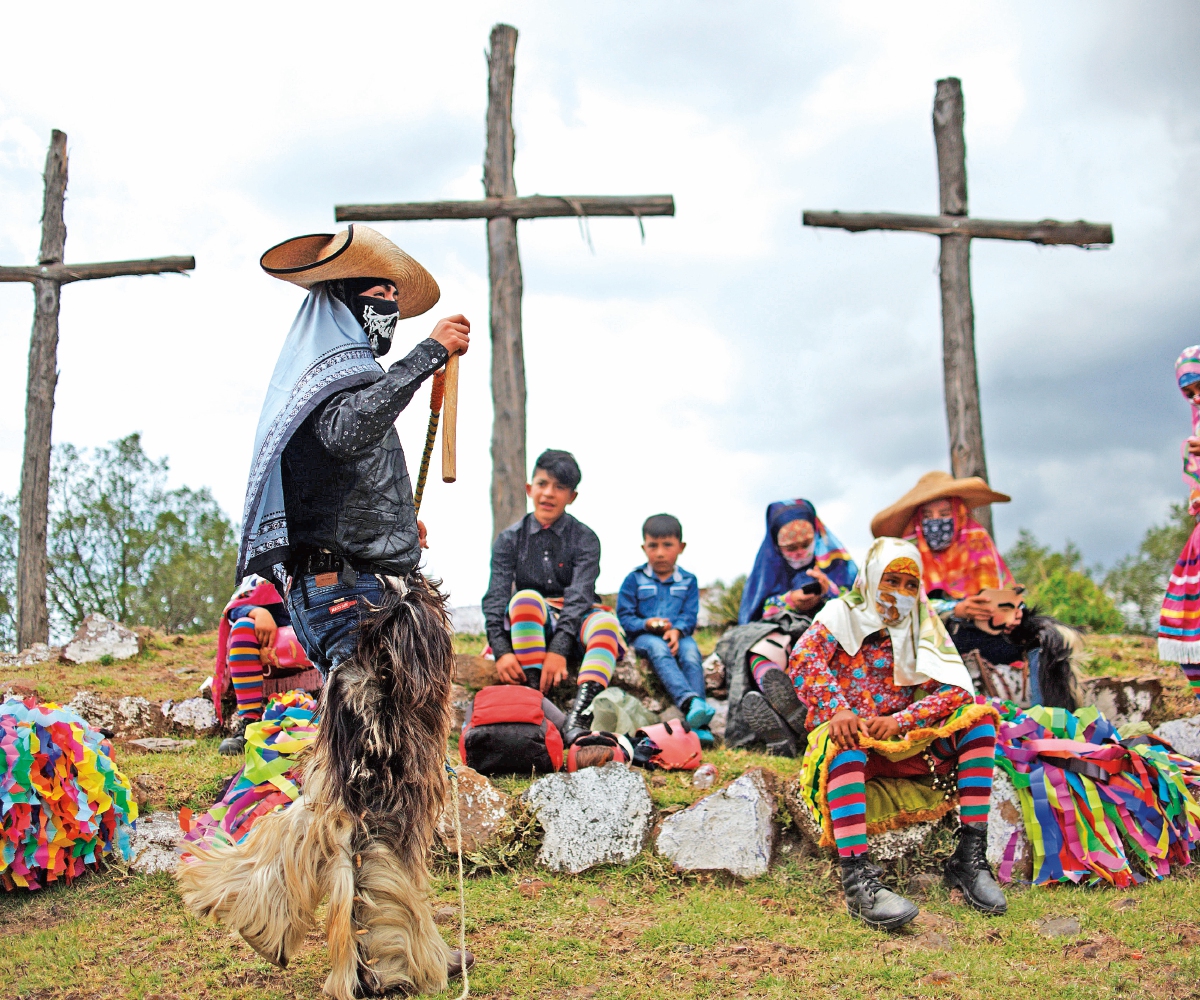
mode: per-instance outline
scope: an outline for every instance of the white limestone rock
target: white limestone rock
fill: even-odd
[[[1116,727],[1146,720],[1156,699],[1160,697],[1162,690],[1161,681],[1152,674],[1139,677],[1091,677],[1084,679],[1081,685],[1082,704],[1095,706],[1100,713]]]
[[[904,857],[912,857],[920,852],[927,838],[938,824],[929,822],[917,822],[901,828],[868,835],[868,844],[872,860],[892,861]]]
[[[741,877],[749,878],[765,874],[768,868],[775,837],[773,819],[775,801],[760,772],[755,770],[745,774],[725,787],[664,820],[656,844],[657,851],[671,860],[678,871],[724,870]]]
[[[155,722],[154,714],[150,703],[144,698],[139,696],[125,697],[115,702],[89,691],[78,691],[66,707],[78,713],[95,729],[107,729],[122,737],[137,737],[153,731]]]
[[[989,815],[987,843],[987,859],[997,872],[1002,864],[1010,841],[1016,836],[1012,873],[1014,878],[1031,878],[1033,859],[1032,845],[1026,833],[1023,814],[1017,792],[1006,772],[997,766],[994,773]]]
[[[137,820],[132,844],[133,858],[130,868],[143,874],[174,871],[178,860],[176,846],[183,835],[179,825],[177,812],[163,811],[153,813]]]
[[[201,734],[216,732],[219,726],[212,700],[194,696],[175,705],[169,711],[168,718],[173,725],[181,729],[189,729]]]
[[[0,652],[0,667],[25,667],[59,660],[62,652],[60,647],[50,646],[45,643],[38,642],[17,653]]]
[[[127,659],[137,655],[140,650],[139,638],[136,632],[95,612],[87,616],[80,625],[75,634],[62,651],[62,658],[77,664],[99,661],[104,655],[116,660]]]
[[[550,870],[578,873],[602,863],[628,864],[642,851],[649,836],[653,806],[642,774],[623,764],[612,762],[601,768],[587,768],[571,774],[561,772],[544,776],[533,783],[524,796],[544,830],[543,844],[538,856],[538,862]]]
[[[1172,720],[1164,723],[1154,730],[1154,734],[1168,743],[1179,753],[1200,762],[1200,714],[1192,717]]]
[[[512,799],[489,782],[487,778],[466,765],[459,764],[454,767],[458,777],[459,812],[463,854],[475,852],[501,834],[508,817]],[[452,852],[456,850],[456,841],[452,798],[448,793],[444,811],[435,829],[443,845]]]

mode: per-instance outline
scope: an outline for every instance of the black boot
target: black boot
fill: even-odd
[[[800,734],[806,733],[807,706],[799,700],[793,681],[785,672],[779,669],[767,669],[759,683],[762,694],[775,712],[784,719],[793,732]]]
[[[754,732],[757,739],[766,744],[767,752],[776,756],[795,757],[803,752],[806,738],[802,736],[798,737],[759,692],[751,691],[744,696],[741,702],[741,712],[746,722]]]
[[[564,745],[569,746],[574,743],[576,739],[590,732],[590,725],[581,717],[581,713],[589,707],[596,695],[604,689],[606,685],[593,681],[584,681],[578,685],[576,697],[572,706],[566,716],[563,735]]]
[[[959,830],[959,841],[954,854],[944,863],[944,877],[947,888],[960,888],[968,904],[985,913],[997,915],[1004,914],[1007,909],[1006,897],[995,880],[986,856],[987,827],[978,825],[962,825]]]
[[[540,667],[526,667],[524,670],[525,677],[524,686],[536,689],[540,689],[540,681],[542,670]]]
[[[894,930],[912,921],[920,912],[916,904],[883,886],[879,880],[882,870],[870,862],[869,857],[864,854],[860,856],[840,859],[842,880],[848,912],[873,927],[885,930]]]

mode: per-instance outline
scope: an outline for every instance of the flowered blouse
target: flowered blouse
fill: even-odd
[[[893,679],[893,653],[889,634],[885,629],[867,638],[856,655],[846,654],[829,630],[819,622],[808,629],[793,649],[787,671],[796,685],[798,697],[809,706],[808,729],[828,721],[839,711],[851,709],[863,720],[889,714],[898,722],[900,734],[942,720],[960,706],[972,700],[972,695],[964,689],[932,680],[921,686],[897,686]],[[915,700],[919,691],[926,695]]]

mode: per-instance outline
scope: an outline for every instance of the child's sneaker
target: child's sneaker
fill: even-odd
[[[715,708],[709,705],[702,696],[694,696],[689,703],[685,715],[685,723],[690,730],[697,731],[706,729],[715,715]],[[711,734],[708,735],[711,741]]]
[[[692,729],[692,731],[698,738],[703,749],[710,749],[714,747],[715,743],[715,738],[711,731],[707,728]]]

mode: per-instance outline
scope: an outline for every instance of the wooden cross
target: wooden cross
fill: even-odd
[[[974,326],[969,264],[971,238],[984,238],[1026,241],[1046,245],[1066,244],[1089,247],[1113,243],[1112,225],[1048,220],[1037,222],[1013,222],[968,217],[962,82],[956,77],[937,81],[933,120],[939,174],[940,216],[928,216],[887,213],[847,213],[804,210],[802,220],[805,226],[840,228],[855,232],[871,230],[902,230],[937,234],[941,239],[940,266],[942,305],[945,395],[952,473],[956,477],[978,476],[987,479],[974,342]],[[990,532],[992,528],[990,507],[977,509],[976,516]]]
[[[194,270],[195,262],[193,257],[172,257],[144,260],[64,265],[63,261],[66,235],[64,212],[68,162],[66,133],[53,129],[44,174],[45,185],[41,243],[37,266],[0,267],[0,282],[31,282],[35,292],[35,312],[28,363],[25,439],[20,491],[18,571],[18,649],[49,640],[49,620],[46,600],[48,500],[52,421],[57,373],[58,324],[61,286],[67,283],[125,275],[141,275]]]
[[[526,514],[526,394],[521,321],[522,276],[516,234],[516,220],[546,217],[636,216],[673,216],[675,204],[671,195],[621,197],[551,196],[517,197],[514,176],[514,139],[512,105],[517,29],[501,23],[492,28],[489,56],[489,92],[483,200],[335,206],[335,220],[368,222],[404,220],[487,219],[490,291],[491,375],[494,415],[491,451],[493,464],[491,490],[493,537]]]

